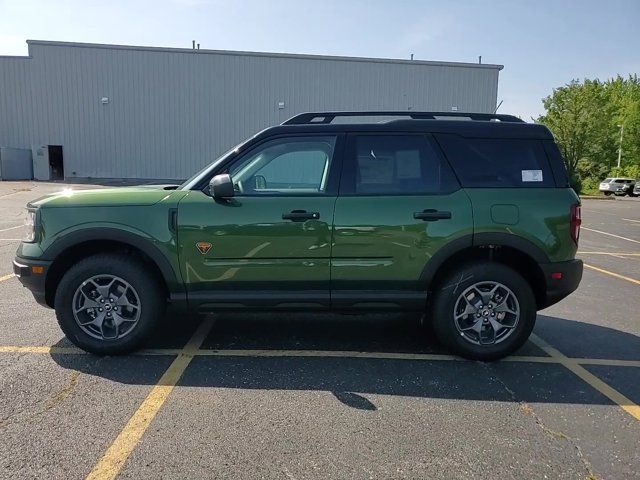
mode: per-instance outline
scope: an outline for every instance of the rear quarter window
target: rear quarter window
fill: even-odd
[[[436,137],[464,188],[534,188],[555,187],[554,177],[544,148],[540,140],[528,139],[467,138],[457,135],[441,134]]]

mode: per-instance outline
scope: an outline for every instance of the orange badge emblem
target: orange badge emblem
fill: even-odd
[[[209,252],[212,247],[212,244],[208,242],[197,242],[196,245],[197,248],[202,255],[204,255]]]

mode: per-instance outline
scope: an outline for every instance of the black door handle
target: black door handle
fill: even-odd
[[[421,212],[413,212],[413,219],[419,219],[425,221],[436,221],[442,219],[451,219],[451,212],[447,211],[440,211],[433,209],[426,209]]]
[[[303,221],[308,220],[317,219],[321,218],[319,212],[308,212],[304,210],[294,210],[289,213],[282,214],[282,220],[291,220],[295,222]]]

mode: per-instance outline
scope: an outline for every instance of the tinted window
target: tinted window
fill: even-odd
[[[243,195],[277,194],[317,194],[326,192],[328,176],[336,140],[335,137],[298,137],[275,139],[257,147],[232,165],[229,171],[237,193]]]
[[[436,136],[464,187],[520,187],[530,188],[554,186],[554,180],[544,149],[539,140],[521,139],[488,139],[466,138],[456,135],[446,135],[442,134]]]
[[[342,179],[341,192],[363,194],[416,194],[449,192],[459,188],[455,177],[447,164],[427,137],[420,135],[357,135],[350,137],[346,164]]]

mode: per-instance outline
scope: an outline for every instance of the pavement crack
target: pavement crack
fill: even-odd
[[[68,382],[64,387],[49,398],[43,407],[32,413],[25,418],[29,421],[53,409],[59,405],[72,394],[77,384],[80,373],[76,371],[72,373]],[[20,414],[27,413],[24,408],[14,414],[0,420],[0,428],[4,428],[10,424],[21,421],[17,417],[23,416]]]
[[[71,374],[70,379],[67,385],[62,389],[50,398],[46,405],[44,409],[41,413],[43,413],[54,408],[61,403],[68,397],[72,394],[77,384],[78,378],[81,373],[76,371]]]
[[[575,439],[560,431],[549,428],[535,411],[531,405],[525,401],[518,398],[516,394],[497,374],[491,365],[487,363],[479,362],[485,369],[491,378],[500,384],[509,395],[514,403],[518,403],[520,411],[533,419],[538,428],[545,434],[557,440],[567,441],[575,450],[578,458],[585,469],[587,474],[586,480],[598,480],[597,476],[593,470],[593,468]]]

